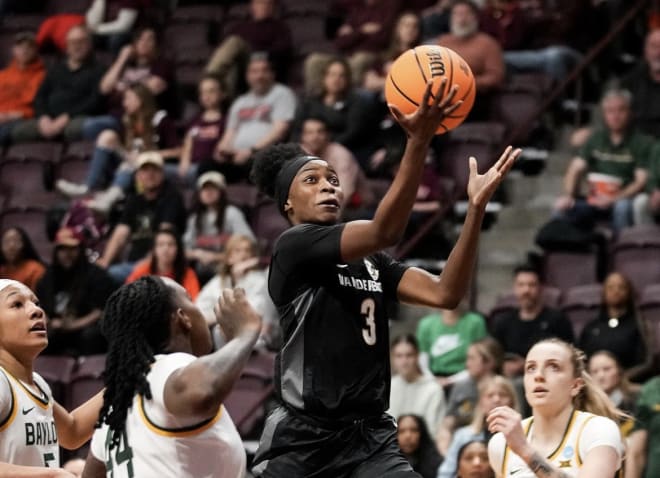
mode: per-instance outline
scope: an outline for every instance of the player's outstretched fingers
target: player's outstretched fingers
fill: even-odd
[[[426,112],[429,108],[429,99],[431,98],[432,92],[432,88],[433,84],[432,80],[428,80],[430,81],[427,81],[424,93],[421,104],[420,103],[419,110],[422,112]]]
[[[447,107],[447,105],[451,104],[459,89],[459,85],[454,84],[449,90],[445,96],[441,98],[436,98],[437,101],[439,101],[437,105],[438,108],[443,109]],[[443,85],[445,82],[446,78],[443,79]],[[461,103],[462,105],[462,100]]]

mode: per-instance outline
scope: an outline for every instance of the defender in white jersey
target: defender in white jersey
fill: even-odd
[[[74,477],[69,473],[59,468],[59,446],[75,450],[91,437],[95,422],[102,405],[102,396],[99,394],[70,414],[53,400],[51,390],[43,378],[33,371],[33,363],[38,354],[47,346],[46,317],[32,291],[20,282],[3,279],[0,283],[0,477]]]
[[[531,348],[526,357],[524,381],[525,394],[533,413],[532,417],[522,420],[519,414],[508,407],[496,407],[487,418],[489,430],[495,434],[490,440],[488,450],[490,464],[498,477],[531,478],[535,477],[548,478],[613,478],[621,467],[624,450],[622,438],[616,421],[625,415],[614,407],[605,394],[592,380],[585,370],[585,358],[583,353],[571,345],[558,339],[550,339],[539,342]]]
[[[241,478],[246,472],[245,453],[240,436],[222,403],[238,377],[259,335],[262,320],[248,303],[242,289],[224,290],[215,313],[228,341],[220,350],[200,358],[194,356],[209,353],[212,348],[211,336],[204,317],[182,286],[169,279],[148,276],[126,285],[111,296],[106,305],[104,331],[110,345],[105,376],[107,391],[99,421],[101,426],[94,434],[83,477],[88,478],[110,477],[115,478],[150,477]]]

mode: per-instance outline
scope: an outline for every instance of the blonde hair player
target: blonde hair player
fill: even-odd
[[[547,478],[613,478],[621,465],[624,446],[617,424],[618,419],[625,415],[612,404],[605,393],[595,384],[585,369],[585,356],[582,351],[559,339],[546,339],[535,344],[527,354],[524,367],[524,385],[526,398],[532,408],[532,417],[522,420],[520,415],[509,407],[497,407],[487,416],[488,429],[495,434],[489,442],[489,461],[498,477],[528,478],[532,477]]]
[[[69,449],[79,448],[91,437],[102,403],[101,392],[70,414],[53,400],[51,390],[43,378],[33,371],[34,360],[48,345],[46,324],[47,318],[34,293],[26,286],[18,281],[2,279],[0,283],[0,477],[70,478],[75,476],[59,468],[59,446]]]

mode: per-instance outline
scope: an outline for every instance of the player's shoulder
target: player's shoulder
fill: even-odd
[[[277,239],[274,245],[274,251],[293,248],[301,247],[310,245],[310,241],[315,241],[323,238],[342,230],[344,225],[343,223],[334,225],[322,225],[307,223],[293,226],[284,231]]]

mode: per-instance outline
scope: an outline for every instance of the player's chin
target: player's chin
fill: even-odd
[[[336,209],[326,209],[321,211],[315,215],[314,222],[318,224],[326,225],[330,225],[335,224],[340,220],[340,209],[338,208]]]

